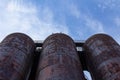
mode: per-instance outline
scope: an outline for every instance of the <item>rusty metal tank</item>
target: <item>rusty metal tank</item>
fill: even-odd
[[[80,63],[78,55],[76,49],[75,45],[72,39],[68,36],[64,34],[60,33],[56,33],[51,35],[45,40],[43,44],[43,48],[42,52],[40,56],[39,65],[37,71],[36,80],[85,80],[84,77],[84,75],[82,71],[81,63]]]
[[[108,35],[104,34],[98,34],[94,35],[87,40],[84,45],[85,53],[86,51],[85,55],[86,61],[88,68],[88,69],[90,72],[92,76],[93,80],[120,80],[120,46],[113,38]]]
[[[34,51],[35,47],[34,43],[32,39],[26,35],[22,33],[15,33],[8,35],[0,44],[0,80],[26,80],[28,77],[29,72],[30,74],[30,69],[32,65],[32,61],[34,56]]]

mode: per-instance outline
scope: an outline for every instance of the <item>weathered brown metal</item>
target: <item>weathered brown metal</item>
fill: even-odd
[[[113,38],[105,34],[97,34],[91,37],[85,42],[84,47],[84,48],[86,52],[85,56],[86,55],[85,59],[86,57],[87,67],[88,65],[88,70],[90,71],[93,78],[93,80],[120,80],[120,45],[118,44],[117,43]]]
[[[40,56],[39,65],[38,67],[36,80],[85,80],[84,77],[82,70],[81,63],[80,63],[78,55],[76,50],[75,45],[72,39],[68,36],[64,34],[60,33],[55,33],[57,34],[54,34],[50,36],[45,40],[43,44],[43,48],[42,52]]]
[[[31,38],[24,34],[20,33],[14,33],[9,35],[1,42],[0,47],[0,80],[26,80],[30,71],[31,65],[32,67],[32,62],[34,55],[33,50],[34,52],[35,46],[35,45]]]

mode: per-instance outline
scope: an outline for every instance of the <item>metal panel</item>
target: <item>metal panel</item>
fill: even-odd
[[[120,80],[120,45],[118,44],[117,43],[113,38],[105,34],[97,34],[91,37],[85,42],[84,47],[84,48],[86,52],[85,56],[88,68],[88,69],[91,73],[92,76],[94,80]]]
[[[42,52],[40,56],[39,64],[36,77],[36,80],[85,80],[84,75],[82,71],[81,63],[80,63],[78,55],[76,49],[75,45],[72,39],[68,36],[64,34],[60,33],[55,33],[57,34],[54,34],[50,36],[45,40],[43,44],[43,48]]]
[[[20,33],[14,33],[9,35],[1,42],[0,47],[0,80],[26,80],[28,77],[29,72],[30,74],[30,69],[32,65],[32,61],[34,56],[34,53],[35,45],[31,38],[24,34]]]

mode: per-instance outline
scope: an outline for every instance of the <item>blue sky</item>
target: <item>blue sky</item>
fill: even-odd
[[[1,9],[0,16],[0,40],[1,40],[7,35],[14,32],[21,32],[25,33],[31,37],[35,40],[43,40],[49,35],[53,33],[60,32],[65,33],[69,35],[75,40],[85,40],[92,35],[98,33],[105,33],[110,35],[111,36],[120,44],[120,9],[119,11],[120,5],[120,0],[0,0],[0,11]]]
[[[53,33],[60,32],[65,33],[69,35],[75,40],[85,40],[92,35],[98,33],[105,33],[111,35],[120,45],[120,0],[0,0],[0,41],[6,36],[11,33],[16,32],[21,32],[26,34],[30,36],[32,39],[37,40],[43,40],[48,36]]]

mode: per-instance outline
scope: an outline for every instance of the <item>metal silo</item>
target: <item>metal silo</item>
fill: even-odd
[[[98,34],[94,35],[87,40],[84,45],[84,49],[86,53],[85,52],[86,60],[88,68],[88,69],[90,72],[94,80],[120,80],[120,45],[118,44],[117,43],[113,38],[105,34]]]
[[[84,77],[82,70],[81,63],[80,63],[78,55],[76,49],[75,45],[72,39],[68,36],[64,34],[60,33],[56,33],[51,35],[45,40],[43,44],[43,48],[42,52],[40,56],[39,64],[37,72],[36,80],[85,80]]]
[[[0,44],[0,80],[26,80],[30,72],[30,69],[32,65],[32,61],[34,56],[34,51],[35,47],[34,43],[31,38],[24,34],[20,33],[15,33],[8,35]]]

